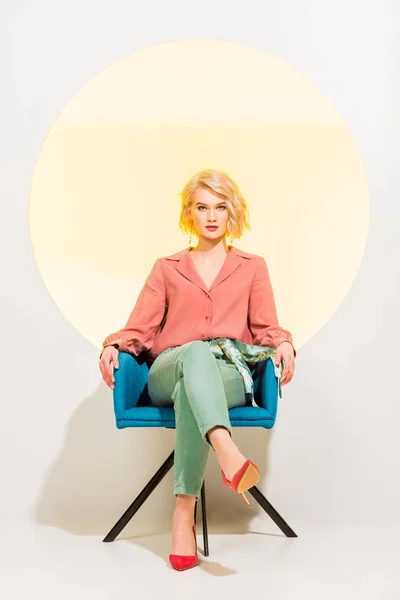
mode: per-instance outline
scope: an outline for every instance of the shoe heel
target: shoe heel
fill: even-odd
[[[250,506],[250,502],[245,495],[244,492],[255,485],[260,480],[260,471],[257,465],[252,460],[247,460],[235,474],[231,482],[227,479],[221,468],[222,481],[225,485],[241,495],[247,506]]]
[[[250,502],[249,501],[245,495],[244,492],[241,492],[240,494],[247,505],[248,506],[250,506]]]

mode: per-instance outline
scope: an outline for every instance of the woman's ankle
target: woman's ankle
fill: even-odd
[[[180,519],[184,519],[193,522],[194,520],[194,511],[196,500],[196,496],[182,495],[178,494],[176,497],[176,501],[174,513],[174,517],[178,516]]]
[[[230,449],[235,448],[236,446],[229,432],[225,427],[221,426],[215,426],[207,432],[206,436],[213,448],[217,455],[221,453],[225,452]]]
[[[209,439],[215,451],[220,466],[228,480],[231,480],[236,471],[240,468],[246,459],[246,458],[240,451],[233,440],[228,430],[223,427],[215,427],[208,432]]]
[[[216,453],[219,462],[225,462],[230,460],[237,461],[238,458],[243,456],[231,436],[228,430],[220,425],[211,429],[207,434],[208,438]]]

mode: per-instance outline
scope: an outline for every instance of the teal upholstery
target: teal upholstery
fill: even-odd
[[[119,368],[114,370],[115,383],[113,392],[114,408],[117,428],[122,429],[128,427],[161,427],[176,428],[174,408],[161,408],[153,405],[148,393],[147,384],[149,365],[143,352],[137,358],[128,352],[119,352]],[[258,362],[251,370],[254,384],[254,397],[258,407],[248,406],[236,407],[229,410],[229,415],[232,427],[263,427],[269,429],[273,427],[276,419],[278,399],[278,384],[272,360],[268,358],[267,360]]]

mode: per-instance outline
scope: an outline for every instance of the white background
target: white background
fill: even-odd
[[[0,291],[2,383],[0,433],[0,516],[13,526],[11,536],[33,523],[49,525],[79,535],[104,536],[173,448],[174,432],[160,429],[116,430],[110,391],[102,380],[98,366],[99,350],[86,341],[62,315],[45,288],[35,261],[29,233],[28,202],[30,183],[41,144],[62,107],[87,81],[116,60],[145,46],[186,38],[211,38],[246,43],[279,57],[311,79],[338,108],[358,143],[369,181],[371,205],[370,233],[364,259],[354,285],[330,322],[298,351],[295,378],[284,390],[274,430],[233,430],[241,450],[262,465],[263,478],[260,487],[300,537],[313,530],[381,530],[399,532],[400,467],[398,363],[399,353],[400,258],[399,145],[399,3],[394,1],[317,0],[164,2],[103,1],[71,0],[67,3],[39,0],[35,2],[11,1],[1,3],[2,76],[1,109],[1,286]],[[222,489],[215,457],[210,455],[207,477],[209,500],[209,525],[212,531],[223,530],[236,518],[253,519],[252,529],[276,530],[272,522],[255,507],[252,512],[229,491]],[[173,504],[171,471],[130,523],[125,534],[170,530]]]

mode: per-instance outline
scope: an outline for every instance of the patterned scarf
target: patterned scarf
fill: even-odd
[[[244,380],[246,404],[258,407],[254,399],[253,386],[253,380],[250,369],[246,361],[253,363],[265,360],[269,358],[273,361],[275,375],[278,379],[278,388],[279,398],[282,398],[282,394],[280,381],[283,369],[283,361],[282,359],[278,368],[275,364],[276,356],[276,349],[272,347],[252,345],[244,343],[232,338],[214,338],[210,340],[204,340],[208,345],[215,356],[220,359],[224,354],[232,363],[234,363]]]

